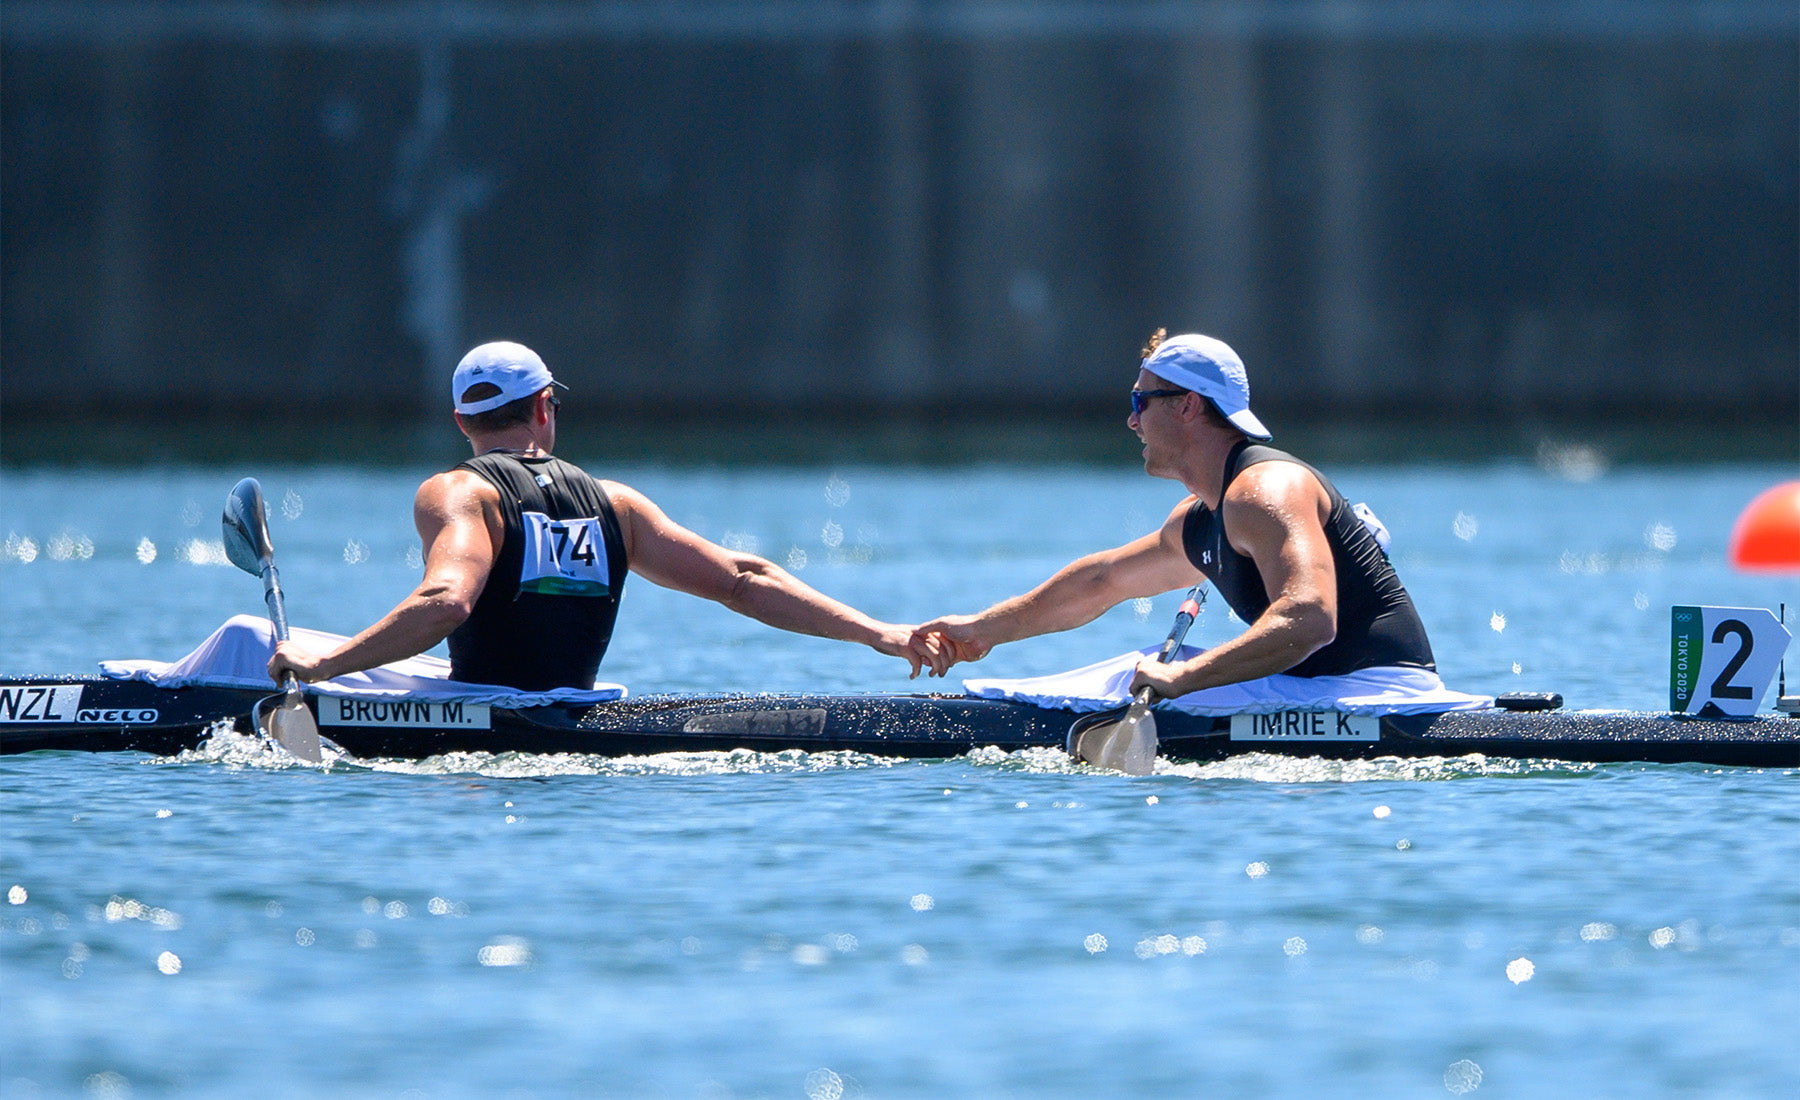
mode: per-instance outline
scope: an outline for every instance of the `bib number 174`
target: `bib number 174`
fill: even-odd
[[[522,516],[525,538],[519,590],[554,595],[604,597],[610,594],[606,546],[599,521],[594,518],[554,520],[541,513],[525,512]]]

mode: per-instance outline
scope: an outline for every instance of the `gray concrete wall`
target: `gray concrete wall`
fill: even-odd
[[[72,399],[102,408],[441,407],[444,374],[466,344],[499,336],[531,342],[580,391],[655,410],[955,406],[1080,407],[1119,402],[1144,335],[1155,326],[1210,331],[1239,346],[1260,404],[1373,414],[1422,408],[1474,414],[1800,409],[1797,30],[1790,3],[999,3],[509,4],[11,3],[0,9],[0,416]]]

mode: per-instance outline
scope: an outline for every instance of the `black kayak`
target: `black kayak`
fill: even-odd
[[[945,694],[799,694],[648,695],[609,702],[511,708],[457,701],[307,696],[323,736],[354,757],[418,759],[450,752],[629,755],[745,749],[757,751],[851,751],[898,758],[945,758],[990,746],[1010,752],[1037,747],[1064,749],[1076,712],[1018,702]],[[1313,711],[1207,718],[1159,708],[1155,713],[1163,758],[1199,762],[1252,752],[1328,758],[1483,756],[1597,762],[1657,762],[1800,768],[1800,718],[1769,713],[1746,719],[1621,711],[1561,710],[1553,697],[1502,698],[1502,706],[1426,715],[1372,717]],[[43,751],[134,751],[165,755],[196,748],[224,723],[247,733],[252,709],[270,690],[208,687],[162,688],[146,682],[96,677],[40,677],[0,684],[0,753]]]

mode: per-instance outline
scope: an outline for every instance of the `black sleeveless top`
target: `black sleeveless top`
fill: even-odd
[[[598,482],[573,465],[551,457],[528,457],[493,451],[460,464],[495,486],[500,494],[505,535],[497,558],[470,617],[448,637],[453,680],[504,685],[527,691],[592,687],[611,636],[628,567],[622,534],[610,501]]]
[[[1257,463],[1275,460],[1295,462],[1314,474],[1329,496],[1330,508],[1324,530],[1333,555],[1337,592],[1337,632],[1334,640],[1285,672],[1289,675],[1307,677],[1342,674],[1364,668],[1395,665],[1436,669],[1427,635],[1414,605],[1376,539],[1331,482],[1317,470],[1281,450],[1247,441],[1240,442],[1227,457],[1220,498],[1241,470]],[[1254,560],[1235,551],[1227,540],[1222,519],[1196,498],[1183,524],[1183,546],[1190,563],[1203,572],[1239,618],[1250,624],[1262,615],[1271,602]]]

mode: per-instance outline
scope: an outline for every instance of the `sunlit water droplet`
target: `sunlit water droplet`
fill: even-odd
[[[1591,481],[1606,473],[1609,463],[1605,455],[1597,448],[1587,444],[1567,444],[1545,441],[1538,444],[1538,465],[1547,472],[1570,482],[1581,483]]]
[[[501,936],[491,943],[481,948],[477,955],[478,963],[485,967],[513,967],[529,965],[532,957],[528,941],[519,937]]]
[[[1463,1095],[1475,1091],[1481,1084],[1483,1077],[1483,1071],[1477,1063],[1464,1059],[1451,1064],[1446,1070],[1443,1079],[1446,1090],[1455,1095]]]
[[[4,544],[4,555],[7,559],[16,560],[23,564],[28,564],[36,560],[39,554],[38,544],[30,538],[9,533]]]
[[[835,1072],[827,1068],[819,1068],[807,1074],[804,1084],[807,1100],[841,1100],[844,1094],[844,1084],[842,1078]]]
[[[90,539],[78,533],[65,531],[51,538],[46,545],[46,550],[51,560],[62,562],[79,560],[83,561],[90,560],[94,553],[94,545]]]
[[[201,566],[218,566],[231,564],[221,540],[211,540],[193,539],[186,543],[178,553],[178,557],[189,564]]]

